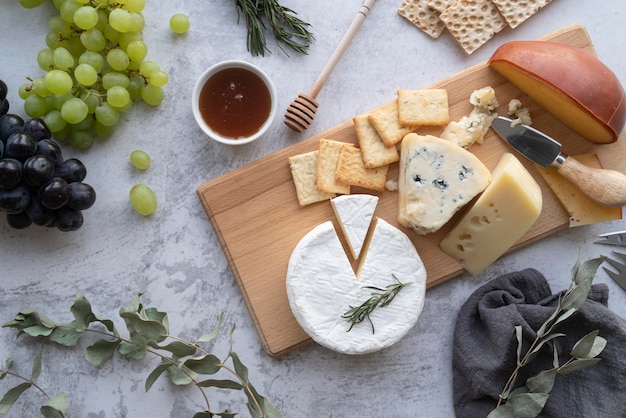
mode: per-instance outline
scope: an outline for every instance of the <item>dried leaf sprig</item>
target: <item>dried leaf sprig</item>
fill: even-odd
[[[388,285],[384,288],[380,288],[375,286],[365,286],[362,288],[374,290],[378,292],[372,292],[370,298],[358,306],[349,306],[349,308],[342,316],[342,318],[347,319],[351,324],[348,330],[348,332],[357,324],[362,322],[366,319],[370,322],[372,333],[375,333],[374,325],[369,315],[378,307],[383,307],[389,305],[401,290],[410,283],[401,283],[396,276],[392,274],[395,283]]]
[[[129,336],[123,338],[112,320],[99,318],[93,313],[91,305],[85,297],[79,293],[70,309],[75,319],[68,323],[57,323],[38,311],[29,308],[21,310],[14,319],[2,326],[18,330],[18,337],[24,334],[70,347],[76,346],[81,338],[88,333],[100,334],[104,337],[87,347],[84,358],[94,366],[98,366],[111,359],[116,352],[127,359],[136,360],[142,359],[149,353],[160,358],[162,362],[147,376],[144,389],[148,391],[159,377],[166,372],[175,385],[195,385],[201,393],[206,403],[206,410],[196,413],[193,418],[206,418],[213,417],[232,418],[237,414],[226,412],[212,412],[209,400],[203,388],[209,387],[242,391],[246,395],[248,411],[253,418],[272,418],[281,416],[279,412],[265,397],[261,396],[249,380],[247,368],[233,350],[232,343],[233,326],[229,332],[229,349],[228,354],[223,361],[200,345],[211,342],[219,333],[222,315],[220,313],[215,329],[194,341],[189,341],[170,334],[167,314],[154,308],[145,308],[140,301],[141,294],[136,295],[132,300],[129,307],[120,309],[119,314],[126,326]],[[235,379],[221,379],[205,378],[221,371],[231,374]],[[11,405],[19,398],[19,394],[13,393]],[[43,415],[59,417],[63,415]]]
[[[536,336],[526,353],[522,357],[522,327],[518,325],[515,329],[514,334],[517,340],[517,363],[515,368],[505,385],[500,395],[496,408],[486,418],[500,418],[537,417],[543,409],[549,397],[557,376],[574,372],[593,365],[601,360],[597,356],[604,350],[607,341],[598,335],[598,330],[591,331],[576,342],[570,353],[571,357],[563,364],[559,364],[559,357],[555,340],[566,335],[559,332],[553,332],[556,326],[572,316],[582,306],[588,295],[596,272],[604,258],[595,258],[582,263],[577,262],[572,271],[572,283],[564,293],[555,311],[536,332]],[[528,378],[524,386],[514,389],[516,380],[521,369],[532,361],[543,346],[551,347],[553,352],[553,364],[551,369],[544,370],[532,377]]]
[[[278,0],[235,0],[235,4],[238,10],[238,19],[242,16],[245,20],[247,28],[247,49],[254,56],[264,56],[266,52],[272,53],[267,45],[266,34],[266,21],[280,49],[288,55],[283,45],[301,54],[307,54],[314,37],[309,30],[310,24],[297,17],[295,11],[280,4]]]

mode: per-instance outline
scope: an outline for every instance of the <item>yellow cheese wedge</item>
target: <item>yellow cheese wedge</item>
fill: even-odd
[[[492,182],[443,239],[439,245],[443,251],[460,262],[466,270],[477,276],[516,243],[530,228],[540,215],[543,201],[540,187],[534,179],[516,157],[509,153],[505,153],[492,173]]]
[[[594,202],[581,192],[579,188],[558,173],[555,168],[544,168],[537,166],[539,172],[562,205],[566,210],[570,218],[570,227],[573,227],[623,219],[622,208],[611,208],[602,206]],[[585,165],[595,168],[602,168],[601,162],[596,154],[581,154],[583,155],[570,156]]]

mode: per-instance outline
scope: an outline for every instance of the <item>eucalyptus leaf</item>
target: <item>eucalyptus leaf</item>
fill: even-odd
[[[523,394],[517,395],[508,399],[507,404],[512,407],[515,413],[515,418],[536,418],[542,410],[550,395],[546,393],[525,393]]]
[[[132,340],[137,334],[150,341],[161,342],[166,339],[167,329],[159,322],[152,320],[146,320],[140,317],[138,313],[125,311],[120,313],[120,315],[124,320],[131,335]]]
[[[514,409],[510,405],[504,404],[498,407],[490,412],[487,418],[515,418],[515,413]]]
[[[559,367],[558,372],[560,374],[567,374],[595,365],[602,359],[598,358],[592,358],[590,359],[576,359]]]
[[[70,347],[72,346],[76,346],[78,342],[83,335],[83,332],[79,331],[69,325],[67,326],[58,326],[49,336],[50,340],[59,344]]]
[[[548,329],[546,333],[551,333],[556,325],[564,321],[573,315],[577,310],[577,308],[571,308],[563,311],[559,310],[558,309],[558,314],[554,321],[550,323]]]
[[[54,328],[49,328],[45,326],[41,325],[34,325],[24,329],[24,332],[28,335],[32,337],[36,337],[43,336],[47,337],[48,336],[54,331]]]
[[[188,385],[194,381],[196,375],[193,371],[189,370],[183,366],[181,367],[175,367],[173,366],[166,369],[171,380],[175,385],[182,386]]]
[[[69,407],[69,405],[67,397],[65,393],[61,392],[61,393],[54,397],[49,400],[46,405],[51,407],[65,414],[68,413]]]
[[[169,326],[168,317],[167,313],[159,311],[155,308],[147,308],[144,312],[147,319],[160,323],[164,328],[166,332],[164,333],[169,333]]]
[[[548,394],[552,390],[557,374],[557,369],[549,369],[545,370],[530,378],[526,382],[526,386],[529,392],[534,393],[543,393]]]
[[[41,414],[46,418],[62,418],[64,417],[63,413],[52,407],[47,405],[43,405],[40,409]]]
[[[555,334],[550,334],[546,337],[540,340],[537,344],[530,352],[532,354],[537,353],[545,344],[550,342],[555,339],[561,337],[563,337],[567,334],[559,333],[553,333]]]
[[[193,416],[193,418],[213,418],[214,416],[214,414],[207,411],[204,411],[196,413]]]
[[[191,370],[199,374],[209,374],[209,375],[217,373],[221,369],[223,365],[219,358],[212,354],[208,354],[201,357],[193,358],[185,360],[183,364]]]
[[[170,367],[176,367],[169,362],[164,361],[160,364],[151,372],[146,380],[145,387],[145,392],[149,391],[152,386],[155,382],[161,375],[165,371]]]
[[[31,374],[31,381],[36,381],[40,375],[41,371],[42,360],[43,346],[40,346],[40,347],[37,353],[33,362]]]
[[[576,310],[580,308],[586,299],[589,293],[592,283],[590,279],[586,281],[582,281],[575,286],[569,293],[566,293],[561,302],[561,308],[565,310],[575,309]]]
[[[571,356],[577,359],[587,359],[595,357],[602,352],[606,344],[606,340],[600,337],[598,338],[599,330],[594,330],[581,338],[574,346],[571,352]]]
[[[0,401],[0,413],[7,413],[22,394],[25,391],[31,387],[32,383],[26,382],[18,385],[8,390]]]
[[[209,342],[213,340],[219,333],[221,325],[222,318],[225,311],[221,311],[218,315],[217,320],[217,324],[213,331],[210,333],[202,335],[197,341],[197,343],[205,342]]]
[[[232,380],[206,379],[208,380],[198,381],[197,385],[201,387],[212,387],[226,389],[241,390],[245,387],[239,383]]]
[[[76,294],[74,302],[70,309],[75,318],[75,322],[76,330],[80,332],[84,331],[89,324],[96,316],[93,314],[91,306],[88,300],[81,294]]]
[[[124,356],[131,359],[138,360],[144,358],[147,353],[147,346],[144,342],[140,344],[137,338],[133,343],[131,343],[124,341],[121,342],[118,347],[118,351]]]
[[[174,341],[164,346],[160,346],[157,344],[153,347],[163,350],[167,351],[180,358],[183,357],[194,355],[197,351],[196,347],[189,345],[179,341]]]
[[[573,281],[578,284],[584,281],[591,281],[595,276],[600,265],[604,262],[604,258],[599,257],[597,258],[588,260],[580,265],[575,269],[574,274]]]
[[[249,384],[248,375],[248,370],[246,366],[242,363],[239,357],[234,351],[230,351],[228,355],[232,358],[235,371],[239,377],[245,384]]]
[[[119,340],[108,340],[100,339],[86,349],[85,355],[85,359],[92,365],[97,367],[101,365],[110,359],[114,355],[115,351],[121,343]]]
[[[55,322],[45,315],[39,312],[36,311],[31,314],[33,318],[34,318],[36,322],[48,328],[55,328],[56,326]]]

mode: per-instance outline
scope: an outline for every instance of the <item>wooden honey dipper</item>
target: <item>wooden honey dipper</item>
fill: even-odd
[[[335,50],[321,72],[308,94],[300,93],[294,101],[289,106],[285,114],[285,118],[284,123],[290,128],[298,132],[302,132],[308,128],[312,123],[319,105],[315,99],[332,71],[359,29],[374,4],[376,0],[364,0],[364,1],[357,14]]]

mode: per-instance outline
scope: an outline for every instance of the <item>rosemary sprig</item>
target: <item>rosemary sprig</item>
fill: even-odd
[[[374,325],[369,315],[378,307],[383,307],[389,305],[401,290],[410,283],[401,283],[396,276],[392,274],[395,283],[388,285],[384,288],[380,288],[375,286],[365,286],[364,289],[371,289],[383,293],[372,292],[370,298],[358,306],[354,306],[350,305],[349,309],[342,315],[342,318],[347,319],[351,324],[347,332],[348,332],[357,324],[363,322],[366,318],[370,323],[373,335],[375,332]]]
[[[307,28],[311,25],[297,17],[295,11],[280,4],[278,0],[234,0],[238,11],[238,19],[243,15],[247,28],[247,49],[254,56],[264,56],[265,52],[272,53],[268,46],[265,34],[266,28],[265,21],[269,25],[274,37],[282,51],[288,54],[283,47],[283,44],[295,51],[304,54],[308,54],[308,49],[315,36]]]

